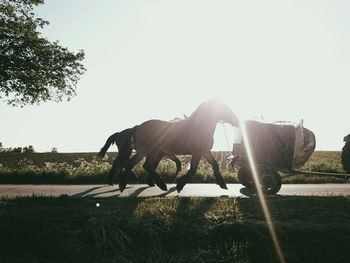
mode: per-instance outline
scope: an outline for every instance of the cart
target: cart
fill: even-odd
[[[296,126],[290,124],[280,123],[266,123],[255,121],[245,121],[245,136],[242,136],[241,143],[234,144],[233,152],[233,156],[231,160],[231,164],[238,169],[238,178],[239,182],[253,192],[255,189],[256,180],[254,180],[251,165],[253,162],[259,179],[260,185],[264,193],[274,195],[280,190],[282,183],[282,179],[279,172],[293,172],[301,168],[314,151],[316,143],[315,136],[313,132],[303,127],[303,120]],[[251,158],[248,153],[247,146],[250,150]]]

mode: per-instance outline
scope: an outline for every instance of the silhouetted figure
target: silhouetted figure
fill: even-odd
[[[107,177],[108,184],[113,185],[113,176],[115,173],[118,177],[121,174],[122,170],[127,168],[127,165],[133,149],[133,134],[135,127],[133,128],[126,129],[120,132],[115,133],[108,138],[105,144],[100,151],[98,155],[101,158],[103,158],[111,144],[116,144],[118,148],[118,153],[117,157],[114,161],[111,169]],[[181,163],[179,159],[174,155],[168,155],[167,157],[174,161],[176,165],[176,176],[181,170]],[[126,175],[130,175],[136,179],[136,175],[132,172],[132,168],[143,159],[142,158],[137,160],[139,161],[135,163],[134,162],[134,166],[128,168],[125,172]],[[127,178],[125,176],[121,176],[119,182],[120,190],[123,191],[125,187]],[[149,186],[155,186],[151,176],[148,175],[146,181]]]
[[[341,158],[341,162],[343,166],[343,169],[348,173],[350,173],[350,134],[343,138],[345,144],[342,149]]]
[[[167,186],[159,175],[155,171],[161,159],[164,155],[178,154],[183,155],[192,155],[190,170],[185,175],[177,176],[177,191],[180,192],[188,181],[196,172],[201,157],[204,157],[211,165],[213,169],[217,184],[224,189],[228,189],[222,177],[217,163],[210,151],[213,146],[214,141],[213,136],[216,126],[219,121],[223,121],[229,123],[233,126],[237,127],[239,123],[238,119],[229,107],[219,100],[211,100],[201,104],[187,119],[175,122],[171,122],[159,120],[149,120],[134,128],[134,145],[137,152],[128,163],[127,170],[145,156],[147,157],[144,166],[145,170],[152,176],[157,186],[164,190],[167,190]]]

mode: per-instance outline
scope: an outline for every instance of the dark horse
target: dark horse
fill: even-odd
[[[221,175],[218,165],[211,152],[214,141],[213,136],[216,126],[219,121],[223,121],[229,123],[233,126],[239,126],[239,120],[228,106],[219,100],[210,100],[203,103],[186,119],[175,122],[170,122],[158,120],[150,120],[143,123],[141,125],[135,126],[133,131],[134,147],[137,152],[127,164],[127,169],[134,166],[141,159],[146,155],[146,160],[144,164],[145,169],[161,189],[167,190],[166,184],[155,171],[162,157],[166,155],[192,155],[190,170],[185,174],[180,176],[178,175],[176,179],[177,184],[176,188],[179,193],[189,179],[196,173],[200,159],[203,157],[210,163],[213,169],[217,184],[224,189],[228,189]]]
[[[107,177],[108,184],[113,185],[113,175],[115,174],[119,175],[122,171],[122,170],[127,168],[127,165],[131,155],[132,155],[133,145],[133,135],[134,131],[137,126],[133,127],[135,128],[130,128],[113,134],[108,138],[105,144],[101,149],[98,155],[101,159],[104,157],[109,147],[114,143],[118,146],[118,153],[117,157],[114,161],[111,169]],[[174,155],[168,155],[167,157],[174,161],[176,165],[177,170],[176,171],[176,176],[181,170],[181,163],[179,159]],[[120,188],[122,192],[125,187],[127,178],[123,174],[120,179]],[[149,186],[155,186],[151,176],[147,176],[147,182]],[[125,173],[131,175],[136,179],[136,175],[131,171],[133,167],[129,167]],[[142,158],[138,158],[138,162],[141,161]],[[134,167],[135,165],[138,163],[134,163]]]

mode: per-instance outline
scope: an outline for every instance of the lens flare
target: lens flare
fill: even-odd
[[[254,160],[254,156],[252,152],[248,134],[246,129],[245,122],[240,121],[240,125],[241,131],[249,163],[252,173],[253,180],[256,187],[256,190],[266,223],[272,239],[273,243],[279,262],[284,263],[286,262],[283,255],[275,230],[268,207],[266,201],[264,194],[260,186],[260,182],[258,172]]]

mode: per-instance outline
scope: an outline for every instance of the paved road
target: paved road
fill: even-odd
[[[118,188],[118,186],[96,185],[14,185],[8,184],[6,185],[0,185],[0,196],[7,196],[11,197],[18,196],[31,196],[35,195],[42,196],[55,196],[66,195],[79,198],[86,197],[94,197],[98,198],[105,197],[141,197],[160,196],[164,197],[169,196],[180,196],[185,197],[192,196],[206,196],[210,197],[219,196],[224,196],[235,197],[244,196],[241,192],[243,186],[239,184],[228,184],[228,190],[221,189],[218,185],[212,184],[187,184],[179,195],[175,188],[175,184],[168,184],[168,192],[163,191],[156,187],[151,188],[146,185],[139,184],[137,185],[128,185],[126,189],[121,193]],[[281,190],[278,193],[278,195],[289,196],[350,196],[350,184],[287,184],[282,186]]]

